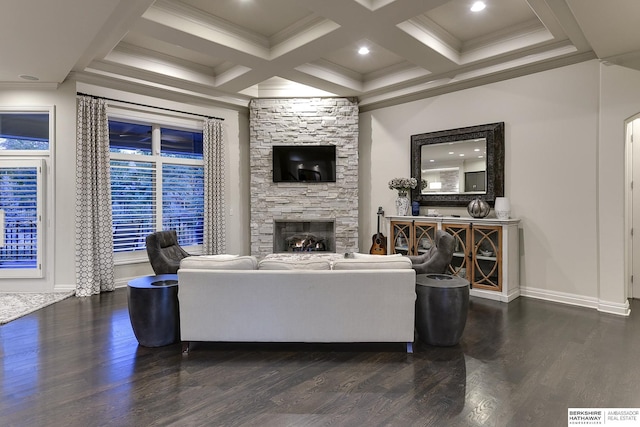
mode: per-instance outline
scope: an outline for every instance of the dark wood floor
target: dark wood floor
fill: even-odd
[[[640,407],[640,301],[633,301],[631,318],[602,314],[597,311],[523,298],[507,304],[472,298],[468,322],[460,346],[439,348],[417,343],[414,355],[405,354],[403,345],[272,345],[195,343],[189,356],[182,356],[180,344],[155,349],[138,346],[127,315],[126,288],[110,293],[83,299],[73,297],[0,327],[0,426],[317,426],[566,426],[568,407]]]

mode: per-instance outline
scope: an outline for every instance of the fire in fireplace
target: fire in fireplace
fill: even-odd
[[[324,242],[324,238],[315,235],[311,233],[304,233],[300,234],[296,234],[288,238],[287,237],[288,247],[288,251],[298,252],[321,251],[326,251],[326,246]]]
[[[289,252],[313,252],[318,251],[331,252],[335,252],[335,242],[334,221],[314,221],[310,220],[306,221],[292,220],[276,220],[274,223],[274,232],[273,247],[274,253]]]

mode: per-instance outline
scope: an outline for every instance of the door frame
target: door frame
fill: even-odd
[[[42,184],[43,196],[41,208],[41,234],[39,242],[41,245],[41,272],[38,277],[0,278],[0,292],[41,292],[45,293],[72,290],[75,286],[74,282],[57,287],[55,281],[55,233],[54,226],[56,217],[55,212],[56,207],[54,194],[55,188],[56,119],[56,108],[53,104],[48,106],[0,106],[0,113],[40,113],[47,114],[49,118],[49,150],[7,150],[0,156],[5,160],[39,160],[43,162]]]
[[[627,298],[640,298],[640,263],[635,267],[634,256],[634,233],[636,239],[640,240],[640,226],[634,231],[634,206],[633,187],[640,184],[640,179],[634,184],[634,150],[633,131],[636,127],[636,139],[635,144],[640,148],[640,112],[624,121],[625,145],[625,217],[624,221],[625,225],[625,253],[626,253],[624,266],[626,285],[625,289]],[[639,163],[636,169],[640,170],[640,156],[636,155],[635,162]],[[636,249],[636,252],[640,250],[640,243]],[[635,215],[640,216],[640,209]],[[633,281],[634,271],[636,277]],[[636,292],[634,292],[634,281]]]

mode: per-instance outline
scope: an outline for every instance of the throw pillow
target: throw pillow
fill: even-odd
[[[180,268],[189,269],[231,270],[255,270],[257,267],[257,259],[253,256],[245,256],[223,254],[219,255],[190,256],[183,259],[180,264]]]
[[[411,260],[408,258],[400,256],[401,257],[391,256],[387,257],[383,256],[373,256],[376,258],[345,259],[338,260],[333,263],[333,270],[358,270],[381,269],[411,269],[412,265]]]
[[[286,260],[264,259],[259,262],[258,267],[259,270],[331,270],[331,265],[329,261],[325,259],[309,260]]]

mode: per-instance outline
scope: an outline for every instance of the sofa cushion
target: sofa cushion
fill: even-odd
[[[333,270],[357,270],[380,269],[412,269],[412,263],[409,258],[401,256],[382,256],[378,255],[370,258],[350,258],[338,260],[333,263]]]
[[[212,255],[192,256],[181,259],[180,268],[191,269],[229,270],[255,270],[257,267],[257,259],[253,256],[245,256],[223,254],[219,255]]]
[[[331,270],[331,264],[329,260],[325,259],[308,259],[304,260],[298,259],[283,260],[271,259],[264,259],[259,262],[258,267],[259,270]]]

